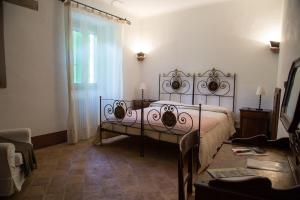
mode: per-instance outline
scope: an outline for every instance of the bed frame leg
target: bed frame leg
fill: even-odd
[[[99,120],[100,118],[99,122],[100,120],[99,131],[99,145],[102,146],[103,146],[102,139],[102,96],[100,96],[99,107]]]
[[[99,145],[102,146],[103,146],[102,139],[102,131],[100,127],[99,136]]]
[[[201,165],[199,157],[199,146],[197,147],[196,148],[194,152],[195,154],[194,159],[195,157],[196,166],[196,170],[197,174],[199,170],[201,166]]]
[[[143,157],[144,157],[144,103],[143,92],[142,94],[142,101],[141,116],[141,130],[140,143],[141,141],[140,146],[140,156]]]
[[[197,173],[199,169],[200,169],[201,165],[199,157],[200,146],[201,142],[200,143],[201,133],[201,120],[202,106],[203,105],[199,104],[199,116],[198,127],[199,125],[198,129],[199,133],[198,131],[198,140],[199,144],[198,142],[197,154],[196,152],[197,157],[196,161],[197,163],[196,167]]]

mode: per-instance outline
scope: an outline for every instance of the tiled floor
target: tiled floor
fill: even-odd
[[[70,200],[82,199],[86,200],[99,199],[107,199],[116,200],[120,199],[155,200],[163,199],[168,200],[177,199],[177,146],[173,144],[163,143],[152,140],[146,140],[145,157],[139,157],[139,144],[137,138],[128,138],[120,135],[119,139],[111,140],[102,147],[94,146],[88,142],[84,142],[74,145],[61,144],[36,151],[38,162],[38,168],[25,183],[21,192],[14,195],[7,199],[17,199]]]

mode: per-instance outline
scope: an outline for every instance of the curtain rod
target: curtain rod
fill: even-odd
[[[75,0],[70,0],[70,1],[82,6],[92,9],[110,16],[118,19],[119,20],[124,21],[129,25],[131,25],[131,22],[125,18],[123,18],[113,14],[107,12],[93,7],[83,3],[79,2]],[[63,2],[65,2],[65,0],[60,0]]]

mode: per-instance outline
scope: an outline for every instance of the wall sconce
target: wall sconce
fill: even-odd
[[[274,41],[270,41],[270,47],[271,51],[275,53],[279,53],[280,47],[280,42]]]
[[[137,60],[139,61],[143,61],[145,59],[146,55],[146,54],[142,52],[138,52],[140,53],[137,53]]]

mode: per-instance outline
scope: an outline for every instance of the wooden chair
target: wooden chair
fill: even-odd
[[[180,142],[179,146],[180,152],[179,150],[178,167],[178,195],[179,195],[178,199],[181,200],[185,200],[187,195],[187,199],[191,196],[193,189],[193,152],[195,148],[198,150],[199,142],[199,133],[196,131],[187,134],[183,136]],[[188,158],[188,171],[186,175],[184,177],[184,164],[185,158]],[[186,196],[185,193],[185,187],[187,183],[187,194]]]
[[[233,181],[228,180],[216,179],[209,182],[210,187],[215,187],[215,194],[218,190],[218,194],[210,196],[210,199],[235,200],[280,200],[284,199],[293,200],[298,200],[299,198],[300,186],[297,185],[293,187],[286,189],[278,189],[272,188],[272,183],[268,178],[264,177],[252,177],[242,180],[231,180]]]

